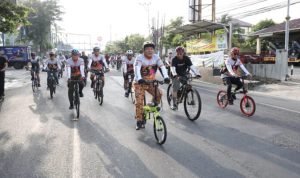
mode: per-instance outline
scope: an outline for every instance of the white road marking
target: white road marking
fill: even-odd
[[[78,127],[77,122],[74,122],[73,135],[73,157],[72,174],[73,174],[72,177],[75,178],[79,178],[81,177],[81,173],[80,154],[80,141],[78,131]]]

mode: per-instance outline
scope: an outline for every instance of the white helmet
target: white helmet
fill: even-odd
[[[133,55],[133,51],[132,50],[128,50],[126,53],[126,55]]]

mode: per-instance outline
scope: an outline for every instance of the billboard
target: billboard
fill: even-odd
[[[219,35],[213,35],[212,37],[210,36],[205,38],[197,39],[190,40],[186,42],[187,53],[198,53],[210,51],[215,51],[227,49],[227,35],[225,34],[221,34]]]

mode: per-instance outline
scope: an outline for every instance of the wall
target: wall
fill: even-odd
[[[277,80],[281,80],[281,81],[285,80],[286,76],[287,73],[288,75],[288,69],[286,53],[284,50],[277,50],[276,53],[276,60],[275,64],[246,64],[246,67],[249,71],[252,74],[259,77],[268,78]]]

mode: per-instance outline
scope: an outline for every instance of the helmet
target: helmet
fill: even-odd
[[[147,47],[151,47],[155,49],[155,44],[153,42],[149,41],[145,41],[143,44],[143,49],[145,49]]]
[[[55,55],[54,52],[50,51],[49,54],[50,56]]]
[[[239,55],[239,50],[240,52],[239,48],[235,47],[234,46],[231,50],[231,54],[238,55]]]
[[[72,49],[71,54],[74,55],[80,55],[80,52],[76,49]]]
[[[133,55],[133,51],[132,50],[128,50],[126,53],[126,55]]]
[[[93,50],[93,52],[99,52],[100,50],[100,48],[98,47],[94,47]]]
[[[177,46],[175,51],[177,52],[180,51],[184,52],[184,47],[180,46]]]

